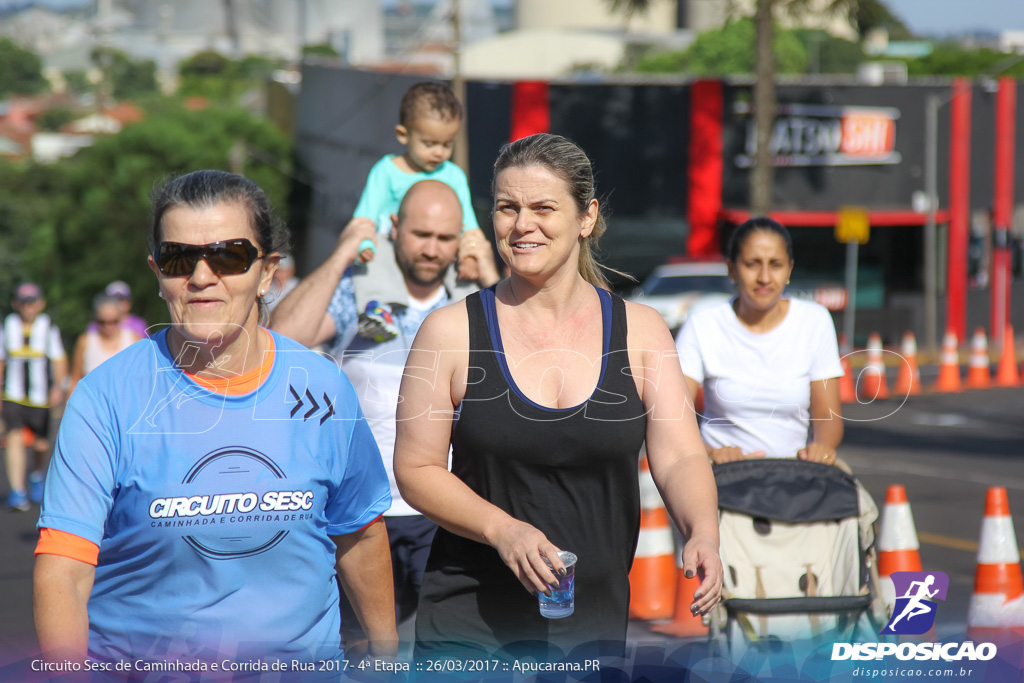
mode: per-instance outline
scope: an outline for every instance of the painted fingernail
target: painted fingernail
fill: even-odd
[[[695,600],[696,599],[700,599],[702,597],[702,593],[698,592],[697,591],[694,595]]]
[[[567,571],[564,567],[557,572],[558,576],[563,578],[567,576]]]
[[[693,570],[686,570],[685,573],[685,577],[688,578],[693,578],[695,574]]]

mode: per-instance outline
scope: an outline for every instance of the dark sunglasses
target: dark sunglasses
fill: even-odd
[[[241,238],[202,245],[197,245],[168,242],[161,242],[153,256],[160,272],[166,276],[173,277],[191,276],[200,260],[204,260],[213,272],[218,275],[234,275],[246,273],[255,260],[264,256],[248,239]]]

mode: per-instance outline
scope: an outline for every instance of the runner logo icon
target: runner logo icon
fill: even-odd
[[[894,572],[891,576],[895,589],[896,600],[890,621],[880,633],[885,634],[918,635],[928,632],[934,625],[937,607],[935,600],[945,600],[949,584],[948,576],[942,572]]]

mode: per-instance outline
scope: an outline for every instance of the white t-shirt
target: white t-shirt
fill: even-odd
[[[329,344],[330,354],[342,368],[352,384],[381,454],[388,477],[392,495],[392,503],[384,516],[408,516],[421,514],[401,498],[393,472],[393,456],[396,437],[396,414],[400,396],[400,388],[408,355],[417,331],[429,313],[448,304],[450,300],[446,289],[442,286],[429,301],[419,302],[405,294],[405,306],[392,308],[393,319],[398,335],[384,342],[357,335],[359,309],[356,304],[357,293],[353,289],[353,277],[347,272],[336,290],[328,311],[335,321],[338,334]]]
[[[839,377],[843,375],[834,325],[826,308],[816,303],[789,298],[789,310],[781,323],[767,333],[757,334],[746,329],[737,318],[729,301],[694,313],[679,333],[676,343],[683,374],[704,385],[705,407],[701,429],[704,441],[713,448],[736,446],[746,453],[762,450],[770,457],[794,457],[810,440],[810,382]]]

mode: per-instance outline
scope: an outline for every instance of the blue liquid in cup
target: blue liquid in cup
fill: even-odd
[[[558,588],[552,588],[550,597],[538,592],[539,606],[541,615],[546,618],[555,619],[567,617],[574,613],[574,572],[576,559],[575,555],[566,551],[561,551],[560,558],[566,566],[567,575],[560,578]]]
[[[574,611],[574,598],[570,579],[569,591],[552,590],[551,598],[539,593],[540,614],[547,618],[554,619],[563,618],[572,615]]]

